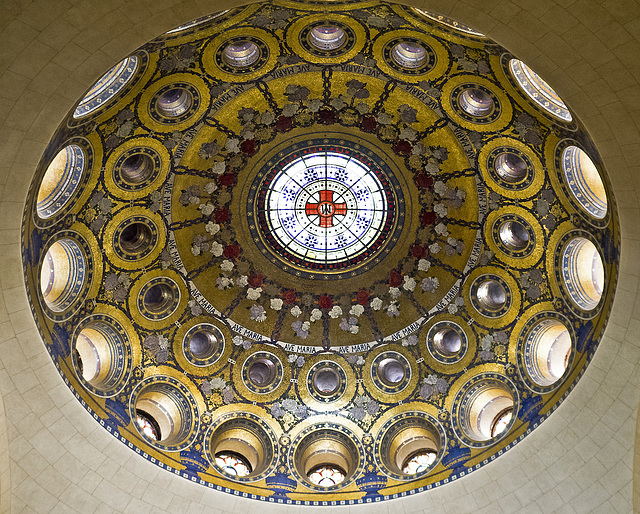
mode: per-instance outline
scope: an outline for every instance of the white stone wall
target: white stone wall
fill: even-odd
[[[585,376],[557,412],[530,436],[495,462],[454,483],[405,499],[349,508],[286,508],[214,492],[172,475],[139,457],[103,430],[76,401],[58,375],[35,329],[23,284],[19,239],[23,204],[34,169],[55,128],[77,98],[107,69],[147,40],[183,22],[240,2],[236,0],[0,0],[0,288],[0,512],[137,512],[300,512],[431,513],[502,512],[543,513],[632,512],[634,447],[640,375],[640,303],[637,299],[640,273],[640,212],[634,179],[640,175],[640,4],[634,0],[416,0],[408,3],[451,16],[486,33],[516,54],[547,80],[584,121],[605,160],[617,198],[622,230],[621,273],[615,302],[607,332]]]

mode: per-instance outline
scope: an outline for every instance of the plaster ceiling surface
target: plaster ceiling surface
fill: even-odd
[[[397,500],[386,506],[363,506],[369,509],[390,509],[401,504],[406,511],[418,510],[430,503],[452,511],[478,510],[499,507],[506,511],[527,507],[535,512],[559,510],[571,502],[575,503],[573,510],[583,512],[592,507],[608,512],[617,509],[628,512],[631,498],[631,451],[635,426],[636,390],[633,382],[621,383],[632,375],[636,353],[630,343],[615,343],[615,338],[622,340],[630,321],[622,315],[632,311],[635,286],[630,277],[636,273],[632,268],[625,272],[625,240],[634,234],[625,234],[627,205],[633,205],[635,196],[625,190],[632,185],[628,180],[622,186],[617,183],[618,169],[627,169],[624,160],[614,155],[612,137],[604,137],[599,131],[606,122],[591,113],[597,112],[597,103],[590,104],[578,93],[580,87],[559,76],[556,82],[552,80],[554,66],[535,51],[528,56],[525,43],[516,39],[512,43],[499,29],[495,29],[497,39],[548,79],[586,125],[603,156],[619,199],[622,231],[621,294],[627,300],[622,308],[618,296],[612,312],[611,323],[590,368],[562,407],[532,435],[501,457],[502,464],[491,464],[467,477],[411,499]],[[14,479],[13,508],[18,511],[28,508],[38,511],[49,511],[57,505],[62,511],[71,499],[58,501],[51,492],[60,493],[54,484],[62,484],[70,496],[74,490],[97,509],[108,505],[116,511],[134,509],[136,501],[126,495],[140,490],[140,501],[170,510],[172,501],[175,509],[184,499],[197,497],[226,510],[244,510],[243,500],[191,488],[189,483],[180,484],[163,471],[158,474],[134,455],[130,456],[92,426],[93,421],[74,405],[51,365],[42,358],[43,350],[21,337],[22,350],[15,339],[7,339],[5,356],[2,390],[7,416],[7,446],[13,464],[2,477],[2,503],[6,506],[9,475]],[[26,302],[20,310],[7,302],[7,317],[15,332],[36,335],[27,317]],[[93,472],[97,485],[79,484],[79,474],[72,480],[73,470],[61,471],[65,453]],[[491,36],[493,24],[479,14],[466,13],[464,4],[457,4],[458,10],[451,14]],[[113,51],[114,57],[105,58],[105,62],[67,102],[60,113],[68,109],[101,72],[120,59],[124,52]],[[147,472],[150,479],[138,478],[140,489],[125,485],[124,461],[138,467],[140,478]],[[28,179],[5,186],[5,196],[23,198]],[[41,148],[61,118],[61,113],[52,121],[46,138],[41,124],[37,129],[34,148]],[[153,34],[160,33],[199,14],[215,10],[213,5],[196,14],[175,19]],[[3,286],[20,293],[21,285],[11,282],[11,275],[4,271]],[[7,265],[17,261],[10,248],[17,253],[17,241],[7,244]],[[40,392],[59,403],[60,408],[37,404],[44,398]],[[9,114],[5,124],[8,130],[19,122]],[[13,66],[9,72],[18,77],[29,73]],[[630,138],[637,133],[634,127],[626,126],[625,137]],[[177,494],[159,494],[169,483]],[[11,202],[3,202],[4,212],[10,217]],[[26,429],[23,417],[38,421]],[[13,155],[19,168],[23,152]],[[491,498],[497,491],[504,493],[504,498]],[[132,41],[129,51],[144,40]],[[34,468],[29,465],[29,459],[39,462]],[[585,438],[584,425],[592,426]],[[38,158],[28,158],[31,168]],[[629,147],[623,149],[616,146],[616,150],[625,154]],[[32,400],[17,402],[18,396]],[[572,49],[573,60],[580,61]],[[114,456],[101,457],[103,451]],[[592,405],[593,397],[601,400]],[[5,303],[11,293],[5,292]],[[602,64],[619,62],[613,59]],[[439,10],[429,4],[428,9]],[[104,491],[117,492],[113,496]]]

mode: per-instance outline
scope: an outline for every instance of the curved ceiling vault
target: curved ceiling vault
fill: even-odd
[[[602,410],[600,424],[634,426],[635,388],[607,410],[584,406],[578,415],[572,398],[579,400],[606,365],[601,348],[574,392],[552,418],[523,440],[523,434],[546,417],[592,356],[614,294],[617,235],[612,191],[607,184],[605,165],[616,191],[616,171],[608,160],[609,146],[598,139],[588,113],[562,86],[558,90],[576,116],[563,112],[563,105],[543,81],[533,99],[518,89],[519,69],[502,54],[503,62],[489,58],[489,79],[477,73],[479,48],[471,42],[480,35],[463,35],[404,7],[362,6],[373,11],[343,22],[338,13],[316,15],[318,31],[312,23],[313,11],[281,21],[292,44],[319,70],[298,69],[297,83],[274,75],[275,96],[271,90],[260,91],[266,103],[262,109],[257,98],[237,105],[230,101],[240,89],[221,102],[214,123],[190,125],[189,120],[204,119],[202,108],[229,88],[219,77],[209,85],[187,75],[153,73],[154,54],[161,46],[136,53],[136,62],[126,61],[113,74],[124,78],[129,69],[134,84],[141,74],[150,85],[136,97],[135,85],[115,92],[150,114],[117,121],[111,131],[99,106],[92,118],[92,100],[100,98],[100,89],[69,119],[68,127],[55,134],[36,175],[29,202],[24,259],[39,326],[49,343],[49,351],[94,414],[156,462],[203,482],[271,498],[271,501],[375,501],[440,486],[419,496],[425,502],[446,501],[450,491],[471,488],[498,464],[481,465],[502,448],[514,448],[499,458],[508,467],[510,461],[544,459],[556,441],[577,430],[569,427]],[[294,200],[324,230],[348,219],[354,205],[370,196],[373,210],[385,215],[364,220],[354,217],[350,233],[362,228],[349,252],[328,254],[314,261],[313,239],[317,231],[307,229],[307,249],[293,248],[285,230],[274,230],[274,223],[287,224],[286,201],[273,196],[298,176],[313,174],[313,159],[331,160],[337,176],[326,177],[318,192],[312,178],[300,187]],[[252,29],[251,37],[238,21],[257,6],[224,14],[218,23],[232,29],[202,51],[219,63],[217,74],[227,69],[230,82],[236,81],[238,67],[258,76],[264,68],[299,63],[276,62],[277,43],[269,47],[269,30]],[[630,505],[630,487],[623,494],[622,479],[631,475],[627,463],[611,461],[625,431],[616,429],[614,438],[599,444],[595,458],[579,454],[580,471],[602,467],[606,471],[595,487],[585,487],[583,498],[599,494],[599,506]],[[404,92],[350,76],[344,92],[331,91],[342,80],[320,70],[327,60],[376,59],[378,67],[402,84],[419,71],[426,80],[417,86],[440,100],[415,103]],[[436,146],[428,142],[425,156],[409,130],[426,137],[429,118],[439,112],[465,129],[457,132],[450,123]],[[555,173],[517,177],[515,155],[536,170],[535,151],[518,146],[518,134],[524,143],[539,145],[544,162],[554,162]],[[151,194],[155,182],[163,182],[168,152],[194,176],[182,184],[180,174],[171,177],[172,188],[164,186],[166,200]],[[548,276],[522,278],[524,261],[534,259],[531,240],[545,240],[542,269]],[[453,43],[457,80],[445,79],[429,92],[436,70]],[[142,473],[149,469],[139,458],[77,420],[77,429],[91,432]],[[221,313],[233,301],[221,299],[221,292],[241,287],[246,314]],[[46,490],[29,499],[17,488],[13,498],[38,510],[55,501]],[[462,184],[454,169],[471,167],[478,158],[482,185]],[[376,19],[400,14],[411,22],[387,35]],[[499,117],[509,108],[529,115],[518,120],[524,127],[505,130]],[[206,252],[216,256],[217,244],[221,250],[214,277],[195,278],[212,266],[196,262]],[[38,442],[55,432],[49,424],[31,438],[34,451],[56,461]],[[3,388],[10,425],[16,417],[14,399],[22,391]],[[558,507],[572,501],[577,506],[587,503],[559,489],[552,501]],[[370,49],[357,51],[359,29],[378,37]],[[455,17],[491,35],[491,28],[461,10]],[[540,439],[568,419],[574,419],[547,448]],[[335,26],[343,29],[346,41],[332,54],[330,37]],[[528,61],[497,29],[496,38],[538,71],[535,60]],[[106,237],[116,242],[114,255],[101,252],[96,242]],[[329,274],[343,280],[314,287],[315,273]],[[521,341],[500,349],[502,327]],[[470,493],[456,504],[468,509],[483,505]],[[160,264],[135,276],[137,258]],[[121,360],[125,364],[91,369],[91,353],[102,363]],[[619,365],[618,379],[628,376],[634,353]],[[152,132],[170,135],[176,144],[158,146]],[[285,395],[277,390],[292,373],[297,380]],[[552,359],[545,340],[553,341],[564,358]],[[162,228],[162,217],[179,219],[167,235]],[[180,334],[166,333],[157,320],[169,320]],[[474,260],[473,246],[482,247],[489,262]],[[572,453],[545,470],[561,469],[574,457]],[[201,487],[191,493],[231,501]],[[549,304],[527,313],[548,290]],[[523,461],[520,492],[531,484]],[[456,288],[456,267],[471,274]],[[193,277],[190,299],[180,275]],[[147,428],[139,431],[131,420],[139,413]],[[605,184],[588,177],[594,163]],[[537,196],[520,193],[539,180]],[[625,203],[621,202],[622,248],[624,249]],[[459,370],[452,369],[475,351],[477,356]],[[117,511],[134,505],[110,498]],[[165,338],[180,345],[165,355]],[[587,483],[577,472],[570,477],[578,487]],[[580,125],[583,121],[594,137],[595,149]],[[209,202],[192,202],[189,196],[209,195]],[[247,465],[247,480],[231,476]],[[28,313],[8,306],[14,320]],[[117,313],[124,302],[123,312],[140,312],[140,319]],[[612,309],[613,330],[624,324]],[[454,37],[441,55],[442,36]],[[119,351],[118,340],[124,334],[130,345]],[[408,398],[401,398],[407,406],[392,407],[404,390]],[[377,67],[367,63],[354,62],[354,70]],[[103,162],[95,185],[94,160]],[[233,219],[257,219],[257,223],[233,224]],[[136,288],[118,301],[118,289]],[[368,190],[344,187],[366,181]],[[203,177],[197,193],[193,189],[193,177]],[[418,239],[402,237],[405,225]],[[611,342],[606,335],[601,346],[608,354]],[[129,131],[137,136],[136,144],[127,143]],[[517,348],[519,343],[527,347],[538,359]],[[489,131],[503,139],[474,135]],[[236,443],[238,437],[252,440],[248,446]],[[547,218],[566,222],[557,229]],[[323,437],[335,456],[328,459]],[[94,503],[107,481],[94,490]],[[386,336],[389,344],[379,348],[375,344]],[[239,169],[261,180],[244,179]],[[441,30],[435,39],[423,30]],[[428,176],[429,163],[441,169]],[[266,337],[280,345],[259,344]],[[24,464],[12,465],[20,477]],[[525,85],[539,80],[529,73]],[[147,210],[146,198],[159,208]],[[188,236],[174,234],[187,226]],[[339,351],[311,356],[317,350]],[[16,440],[8,433],[10,452]],[[162,40],[186,35],[169,33]],[[368,269],[381,272],[367,279]],[[232,500],[241,511],[243,499]],[[593,160],[582,159],[579,147]],[[515,497],[521,505],[527,502],[522,496]],[[376,199],[376,190],[388,193]],[[366,100],[373,95],[380,105]]]

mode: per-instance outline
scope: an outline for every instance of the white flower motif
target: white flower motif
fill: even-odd
[[[434,212],[435,212],[441,217],[446,217],[448,212],[448,211],[445,205],[441,203],[434,205]]]
[[[341,316],[342,315],[342,311],[341,307],[337,306],[333,306],[331,310],[329,312],[329,316],[333,319],[335,319]]]
[[[293,354],[290,354],[288,357],[288,362],[291,363],[295,362],[297,359],[297,355]]]
[[[454,304],[449,304],[448,308],[448,312],[451,314],[456,314],[458,310],[458,307]]]
[[[461,297],[457,297],[454,302],[456,306],[460,307],[464,305],[464,299]]]
[[[216,282],[218,289],[223,290],[232,285],[233,285],[233,281],[227,277],[221,276],[216,279]]]
[[[243,344],[244,340],[242,336],[238,335],[237,335],[233,337],[232,341],[234,345],[239,346]]]
[[[447,192],[449,188],[446,185],[443,181],[436,181],[434,185],[434,189],[437,194],[441,196],[444,196]]]
[[[434,227],[436,232],[437,233],[445,237],[449,235],[447,228],[447,227],[444,223],[440,223]]]
[[[214,182],[208,182],[205,186],[204,188],[206,193],[211,194],[217,190],[218,188],[217,184]]]
[[[277,311],[280,311],[283,305],[283,300],[279,298],[275,298],[270,300],[270,308]]]
[[[437,164],[433,162],[429,162],[425,167],[425,171],[426,171],[431,175],[435,175],[439,172],[439,168]]]
[[[414,291],[414,290],[416,286],[416,280],[406,275],[405,274],[404,279],[403,288],[408,291]]]
[[[322,317],[322,312],[321,310],[316,308],[317,309],[313,309],[310,315],[310,320],[313,322],[321,319]]]
[[[221,264],[220,267],[222,271],[227,272],[231,272],[234,266],[233,262],[232,262],[228,260],[224,260]]]
[[[429,246],[429,250],[431,254],[436,254],[440,252],[441,250],[441,248],[439,244],[438,243],[434,243]]]
[[[212,389],[216,389],[220,390],[224,388],[226,385],[226,381],[220,377],[215,377],[210,381],[210,385]]]
[[[303,322],[301,327],[303,331],[308,331],[310,328],[310,322],[308,321],[304,321],[306,322]]]
[[[261,305],[257,305],[255,304],[251,307],[250,312],[250,318],[258,322],[262,322],[266,320],[266,313],[264,309]]]
[[[210,235],[214,235],[220,231],[220,225],[211,221],[210,221],[205,225],[205,229]]]
[[[371,302],[371,308],[376,311],[380,310],[382,308],[383,304],[382,300],[380,298],[376,297]]]
[[[451,237],[449,237],[447,241],[447,243],[451,246],[455,248],[457,245],[457,241],[455,238]]]
[[[218,257],[222,255],[224,250],[223,246],[219,243],[215,241],[211,244],[210,252],[215,256]]]
[[[167,338],[161,334],[158,334],[158,339],[159,347],[164,350],[168,349],[169,346],[169,342],[168,338]]]
[[[399,311],[397,303],[394,301],[392,302],[391,302],[387,308],[387,313],[388,317],[399,316]]]
[[[299,317],[300,316],[302,312],[299,306],[295,305],[290,311],[291,315],[295,317]]]
[[[236,279],[236,285],[240,287],[244,287],[247,286],[248,282],[248,277],[245,275],[241,275],[240,277]]]
[[[261,286],[257,288],[248,288],[247,293],[247,298],[250,300],[256,300],[260,297],[262,290]]]
[[[192,245],[191,247],[191,251],[194,256],[196,256],[200,255],[201,251],[201,249],[199,245]]]
[[[436,277],[428,277],[424,279],[423,279],[421,283],[421,287],[423,291],[433,293],[436,291],[439,286],[439,279]]]
[[[356,359],[356,364],[359,365],[364,365],[365,361],[365,360],[363,356],[358,356],[357,361]]]
[[[237,153],[240,151],[239,144],[239,140],[236,138],[231,138],[226,140],[225,147],[228,151],[233,153]]]
[[[226,165],[225,161],[219,161],[215,163],[214,164],[211,169],[212,172],[217,175],[221,175],[225,171],[226,167]]]
[[[202,211],[203,215],[208,216],[214,211],[215,207],[214,205],[210,203],[205,203],[207,204],[200,204],[199,209]]]
[[[396,287],[390,287],[389,289],[389,293],[392,298],[395,299],[399,297],[400,297],[401,293],[400,289]]]
[[[352,306],[348,314],[358,317],[363,314],[364,310],[364,306],[358,304],[353,306]]]
[[[350,333],[355,334],[357,334],[359,331],[359,326],[357,325],[351,325],[349,329]]]
[[[420,259],[418,263],[418,270],[427,272],[431,265],[430,261],[429,261],[425,259]]]

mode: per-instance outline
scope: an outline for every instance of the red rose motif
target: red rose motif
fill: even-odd
[[[411,252],[413,257],[416,258],[424,258],[426,255],[426,250],[423,246],[417,245],[413,247]]]
[[[356,298],[358,304],[361,305],[368,305],[369,301],[369,295],[368,291],[367,291],[363,289],[363,290],[358,291]]]
[[[431,187],[434,182],[433,177],[430,176],[423,173],[421,173],[414,176],[414,181],[417,187],[421,189],[425,189]]]
[[[422,225],[433,225],[436,221],[436,213],[434,212],[426,211],[422,213],[421,217],[421,221]]]
[[[292,129],[293,127],[293,118],[285,116],[281,116],[277,119],[275,127],[279,132],[286,132]]]
[[[248,276],[248,281],[249,285],[253,288],[256,288],[262,286],[264,278],[265,278],[263,274],[257,274],[253,273]]]
[[[223,254],[228,259],[235,259],[239,256],[240,252],[240,247],[236,244],[232,244],[234,245],[229,245],[225,247]]]
[[[320,123],[327,124],[332,124],[336,122],[337,116],[336,112],[329,108],[324,108],[319,110],[318,115]]]
[[[216,223],[221,224],[223,224],[227,222],[229,218],[229,210],[225,208],[221,208],[223,209],[218,209],[215,213],[215,219]]]
[[[251,139],[242,142],[240,146],[241,151],[246,154],[250,156],[256,155],[257,151],[257,146],[258,146],[255,140]]]
[[[218,181],[221,186],[231,187],[235,185],[236,181],[236,178],[234,174],[230,173],[224,173],[218,177]]]
[[[323,309],[330,309],[332,306],[332,301],[330,297],[326,295],[323,295],[319,297],[318,302],[320,308]]]
[[[397,140],[392,147],[395,153],[402,156],[407,156],[411,154],[412,146],[410,142],[403,140]]]
[[[377,125],[377,121],[374,115],[363,115],[360,126],[364,132],[372,133],[376,131]]]
[[[401,284],[403,279],[401,274],[396,271],[397,270],[391,270],[389,277],[389,283],[391,287],[397,287]]]
[[[297,296],[294,290],[288,290],[283,293],[283,299],[285,303],[286,304],[290,305],[295,303],[297,299]]]

